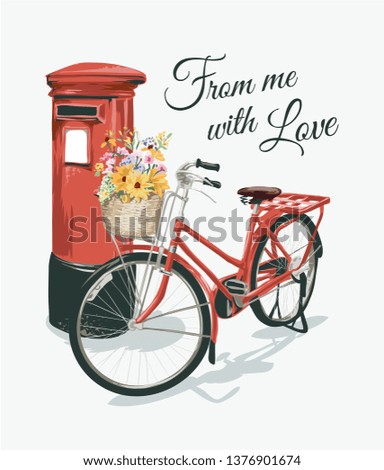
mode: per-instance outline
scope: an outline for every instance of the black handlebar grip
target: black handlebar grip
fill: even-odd
[[[214,163],[205,162],[200,159],[197,159],[196,162],[196,168],[202,167],[203,168],[208,170],[219,171],[220,169],[220,164]]]
[[[207,185],[213,187],[218,188],[218,189],[222,187],[221,182],[212,180],[208,179],[210,178],[205,178],[203,184],[203,185]]]

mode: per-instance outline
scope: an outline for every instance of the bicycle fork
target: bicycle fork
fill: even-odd
[[[160,270],[163,274],[161,282],[158,290],[153,300],[149,306],[137,317],[136,322],[139,324],[145,321],[151,314],[160,304],[163,300],[169,283],[169,278],[172,274],[172,268],[177,245],[177,240],[171,240],[165,264],[163,268],[160,268]],[[161,259],[162,254],[161,251],[158,255]]]

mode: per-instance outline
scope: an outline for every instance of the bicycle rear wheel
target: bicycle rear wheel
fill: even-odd
[[[189,271],[175,261],[165,297],[157,309],[142,324],[135,324],[134,320],[153,299],[163,276],[156,267],[157,254],[153,254],[150,258],[148,253],[131,253],[123,256],[124,264],[117,258],[97,271],[83,289],[83,300],[78,314],[72,323],[70,330],[70,340],[73,352],[79,364],[87,375],[98,384],[113,392],[125,395],[147,395],[160,392],[172,387],[190,375],[204,357],[209,343],[211,328],[208,302],[202,289]],[[164,255],[161,265],[164,265],[166,259]]]
[[[307,261],[300,271],[305,273],[306,279],[305,296],[301,299],[301,288],[299,275],[279,284],[267,294],[255,300],[251,306],[257,318],[265,324],[272,326],[286,325],[294,322],[301,314],[308,304],[314,288],[318,263],[318,258],[321,254],[321,242],[318,235],[310,250]],[[304,215],[293,221],[294,216],[288,214],[279,218],[271,228],[277,235],[280,242],[288,254],[290,254],[296,266],[300,264],[315,228],[308,216]],[[259,287],[271,278],[283,273],[288,268],[286,258],[282,255],[275,257],[270,255],[273,251],[270,238],[265,237],[255,256],[252,272],[251,283],[252,289]],[[304,309],[300,310],[300,299]]]

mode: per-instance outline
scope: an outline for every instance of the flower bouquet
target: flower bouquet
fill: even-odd
[[[141,140],[137,131],[131,132],[125,127],[116,138],[112,131],[107,131],[104,142],[100,145],[107,150],[94,167],[96,177],[102,177],[98,192],[104,223],[108,232],[126,238],[142,238],[151,237],[156,234],[159,221],[164,190],[169,189],[164,161],[163,151],[167,149],[172,134],[160,133],[154,137],[149,137]]]

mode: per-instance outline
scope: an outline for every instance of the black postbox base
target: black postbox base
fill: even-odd
[[[52,253],[49,262],[49,322],[55,327],[61,330],[68,332],[69,322],[78,312],[82,300],[81,295],[81,289],[83,285],[94,271],[100,267],[100,265],[88,265],[71,263],[59,258]]]

